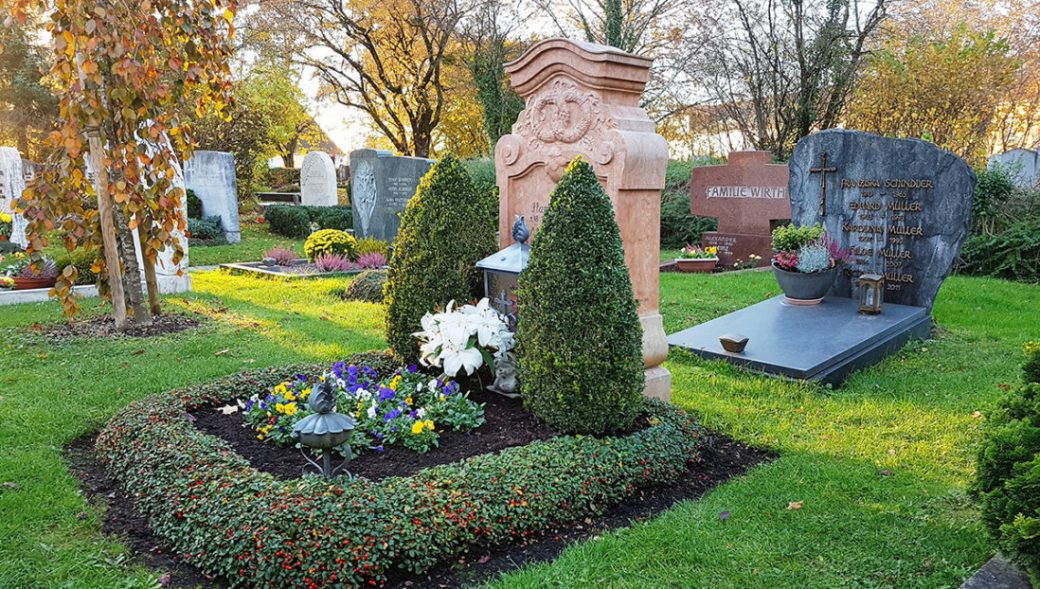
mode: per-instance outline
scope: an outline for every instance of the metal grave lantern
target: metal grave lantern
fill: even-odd
[[[515,243],[477,262],[476,266],[483,271],[485,296],[489,299],[492,307],[507,318],[510,329],[515,330],[518,322],[516,292],[519,276],[526,266],[530,255],[530,246],[525,243],[531,234],[522,217],[517,214],[511,232]]]
[[[884,276],[874,273],[865,273],[860,275],[858,280],[859,298],[859,312],[869,314],[876,314],[881,313],[882,309],[884,285]]]
[[[326,378],[323,382],[314,385],[309,401],[310,408],[315,412],[304,418],[295,425],[292,432],[292,437],[303,446],[322,450],[322,464],[318,464],[303,452],[306,460],[327,478],[334,476],[349,460],[350,451],[348,445],[348,460],[333,469],[331,462],[331,456],[333,449],[348,441],[356,425],[354,417],[336,412],[336,392],[330,379]]]

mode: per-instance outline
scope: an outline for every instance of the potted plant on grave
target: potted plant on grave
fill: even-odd
[[[772,233],[772,245],[774,252],[772,264],[776,278],[785,295],[787,302],[797,305],[814,305],[819,304],[833,284],[842,264],[851,260],[851,253],[829,238],[820,225],[797,227],[791,225],[779,227]]]
[[[683,272],[691,272],[708,273],[712,272],[719,260],[716,247],[710,247],[704,248],[692,245],[688,245],[681,250],[679,257],[674,260],[679,270]]]
[[[23,290],[41,288],[47,288],[54,286],[58,273],[58,269],[55,261],[48,258],[34,267],[28,255],[23,252],[17,252],[0,259],[0,272],[14,281],[14,290]]]
[[[11,214],[0,211],[0,242],[8,242],[13,229],[13,218]]]

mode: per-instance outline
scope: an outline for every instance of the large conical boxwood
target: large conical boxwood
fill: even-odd
[[[525,405],[538,419],[566,432],[598,434],[613,432],[631,425],[642,404],[643,374],[640,324],[630,279],[625,263],[621,238],[611,203],[588,162],[578,159],[572,162],[551,196],[549,207],[532,244],[529,264],[520,277],[518,349],[519,376]]]
[[[417,362],[419,354],[418,342],[412,334],[420,330],[420,321],[423,315],[445,305],[452,300],[462,303],[482,293],[482,275],[473,265],[496,250],[497,204],[493,193],[478,191],[460,162],[450,155],[437,162],[423,178],[403,214],[390,262],[384,294],[387,312],[386,328],[388,344],[398,354],[409,362]]]

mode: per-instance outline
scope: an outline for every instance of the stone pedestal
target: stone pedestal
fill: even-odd
[[[727,165],[695,167],[691,173],[691,214],[718,218],[719,226],[717,232],[705,232],[702,236],[702,247],[717,247],[720,264],[724,267],[731,267],[736,263],[747,263],[752,254],[761,257],[756,266],[769,266],[771,257],[771,231],[774,222],[792,218],[787,190],[789,178],[787,165],[771,163],[771,153],[764,151],[730,152]]]
[[[515,215],[523,215],[532,231],[537,231],[552,191],[570,161],[580,155],[592,164],[612,202],[623,241],[626,259],[643,328],[643,352],[648,396],[665,399],[670,397],[670,374],[661,365],[667,354],[667,344],[659,309],[659,267],[660,193],[664,186],[668,154],[667,142],[655,132],[654,123],[639,105],[652,60],[609,47],[563,39],[549,39],[535,44],[516,61],[506,65],[512,86],[527,104],[509,135],[502,137],[496,146],[496,173],[500,196],[500,247],[511,243],[510,228]]]

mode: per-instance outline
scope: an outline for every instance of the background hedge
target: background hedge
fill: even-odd
[[[550,202],[539,230],[535,233],[528,266],[519,278],[518,367],[524,405],[539,419],[566,432],[601,434],[620,430],[631,425],[641,404],[643,384],[642,332],[613,207],[590,164],[578,158],[572,162],[550,197]]]
[[[977,463],[977,479],[974,490],[981,502],[983,520],[995,542],[1003,553],[1025,569],[1035,586],[1040,586],[1040,343],[1027,344],[1027,359],[1024,372],[1026,384],[1007,394],[989,417],[984,443],[979,451]]]
[[[420,182],[415,195],[407,204],[392,251],[385,293],[387,308],[387,340],[391,348],[409,362],[417,362],[419,347],[413,333],[419,330],[421,316],[453,300],[461,303],[483,294],[482,274],[473,264],[497,250],[497,200],[488,192],[478,191],[460,162],[450,154],[436,163]]]
[[[311,223],[316,223],[320,229],[337,229],[343,231],[352,230],[352,212],[350,206],[334,206],[328,207],[308,206],[274,205],[267,208],[264,214],[265,219],[273,233],[292,238],[303,238],[309,236]]]
[[[169,392],[134,402],[112,419],[97,438],[96,451],[110,474],[134,501],[156,534],[171,545],[177,555],[208,574],[221,576],[233,587],[357,587],[379,585],[395,572],[418,573],[475,549],[509,541],[560,524],[596,515],[644,487],[677,482],[698,459],[703,432],[685,413],[671,405],[649,400],[642,407],[652,416],[653,426],[620,438],[560,437],[424,470],[410,477],[390,478],[375,484],[367,479],[326,481],[317,477],[283,481],[255,470],[224,441],[196,430],[184,413],[262,392],[297,373],[318,373],[324,366],[293,366],[237,374],[211,383]]]

